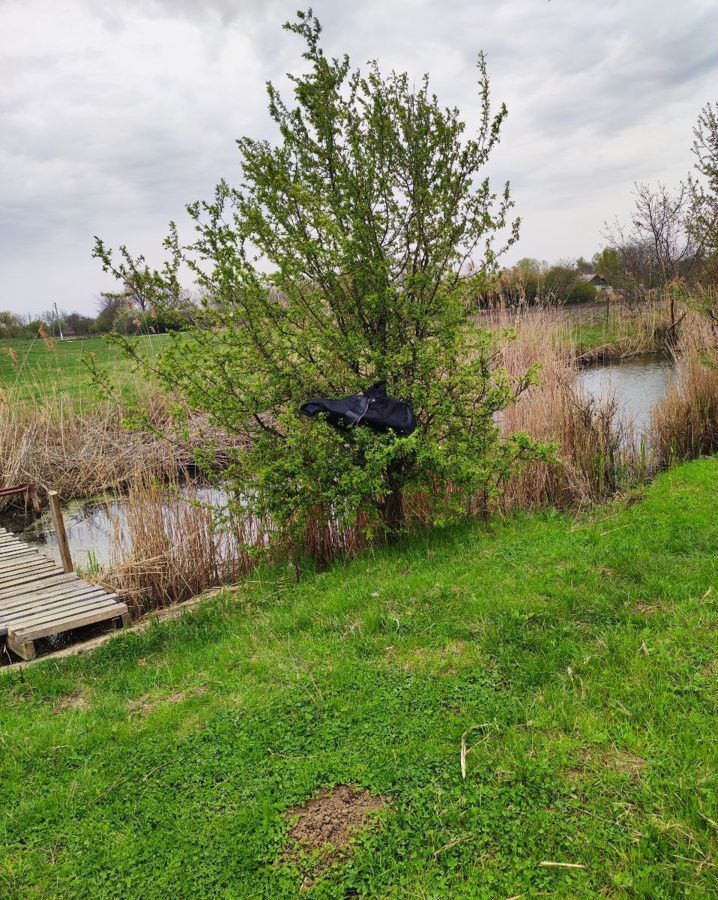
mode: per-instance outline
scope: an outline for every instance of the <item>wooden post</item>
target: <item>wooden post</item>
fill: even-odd
[[[28,497],[35,513],[41,513],[41,506],[37,490],[34,484],[30,484],[27,491]]]
[[[64,571],[67,573],[73,572],[73,566],[60,503],[57,491],[48,491],[48,494],[54,526],[57,537]]]

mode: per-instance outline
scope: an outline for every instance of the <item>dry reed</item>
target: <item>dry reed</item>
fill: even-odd
[[[641,457],[627,427],[618,421],[615,400],[610,398],[600,403],[587,396],[579,381],[579,365],[575,347],[568,341],[562,340],[554,311],[535,309],[503,314],[496,324],[512,331],[515,337],[502,344],[503,364],[511,374],[518,375],[534,364],[539,363],[539,384],[532,387],[501,415],[501,427],[505,434],[525,432],[535,439],[554,443],[556,447],[555,460],[551,462],[535,461],[524,466],[507,484],[503,500],[504,508],[547,505],[566,506],[598,501],[610,495],[628,477],[636,475],[641,467]]]
[[[181,436],[173,429],[168,400],[157,394],[150,394],[142,401],[141,410],[150,427],[138,430],[129,429],[123,424],[129,409],[120,401],[107,399],[90,406],[69,398],[38,403],[15,403],[6,397],[0,398],[0,488],[30,482],[40,488],[57,490],[64,500],[122,490],[146,474],[167,479],[178,471],[191,465],[196,451],[206,449],[208,441],[226,451],[231,447],[231,441],[208,428],[202,419],[194,417],[187,435]]]
[[[650,432],[650,438],[661,465],[666,466],[714,451],[718,445],[718,358],[715,331],[708,320],[694,312],[688,312],[682,325],[679,340],[675,350],[675,377],[665,397],[653,410]]]
[[[196,486],[175,479],[169,486],[143,475],[129,490],[121,510],[108,509],[113,526],[112,564],[102,575],[102,583],[127,601],[133,615],[186,600],[209,588],[236,582],[252,568],[256,557],[254,551],[265,543],[265,529],[247,512],[240,517],[225,510],[221,517],[213,505],[205,501]]]

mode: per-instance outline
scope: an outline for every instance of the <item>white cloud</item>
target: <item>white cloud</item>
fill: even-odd
[[[113,4],[84,0],[6,0],[0,4],[0,197],[0,307],[36,312],[55,300],[64,307],[90,310],[99,291],[109,286],[90,255],[93,234],[99,233],[112,244],[124,242],[152,257],[159,250],[168,219],[180,217],[186,201],[209,196],[219,177],[237,180],[239,162],[233,140],[240,135],[265,136],[271,133],[265,109],[264,81],[284,82],[284,73],[300,63],[298,39],[281,31],[281,23],[292,16],[297,2],[146,0]],[[523,222],[522,239],[513,256],[563,257],[589,254],[598,247],[603,221],[627,210],[634,179],[678,181],[690,167],[691,127],[702,104],[715,96],[714,38],[718,15],[711,0],[658,5],[648,0],[593,2],[586,0],[453,0],[372,0],[336,3],[314,0],[329,53],[349,52],[355,65],[377,57],[384,69],[405,69],[418,78],[427,69],[441,101],[458,105],[470,123],[477,115],[475,59],[479,48],[487,50],[494,98],[506,101],[511,113],[491,170],[498,181],[509,177]]]

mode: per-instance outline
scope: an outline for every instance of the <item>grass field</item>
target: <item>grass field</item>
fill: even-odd
[[[0,894],[4,897],[295,897],[304,883],[309,897],[713,897],[718,895],[718,742],[715,735],[718,694],[718,461],[713,458],[677,467],[638,495],[578,519],[550,512],[525,515],[483,528],[473,525],[414,539],[297,581],[284,572],[268,572],[173,622],[117,638],[91,655],[0,673]],[[352,850],[324,869],[315,858],[286,861],[287,810],[336,784],[357,785],[388,799],[373,827],[356,834]],[[459,769],[462,734],[469,748],[465,781]],[[543,867],[542,862],[569,863],[583,868]]]
[[[108,342],[104,337],[49,342],[39,338],[31,340],[0,340],[0,390],[18,402],[44,402],[53,397],[69,397],[75,400],[93,400],[95,395],[87,365],[90,361],[96,363],[98,371],[106,375],[111,383],[127,394],[131,394],[137,384],[137,376],[132,372],[128,362],[117,347]],[[167,335],[149,335],[135,338],[144,353],[151,356],[159,352],[168,339]]]

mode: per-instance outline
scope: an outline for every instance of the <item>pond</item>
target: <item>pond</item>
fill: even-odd
[[[674,366],[672,360],[664,356],[646,355],[587,367],[579,375],[580,382],[590,396],[600,400],[615,396],[618,402],[618,415],[624,423],[632,421],[637,434],[644,433],[649,423],[651,407],[663,397],[671,381]],[[101,500],[72,501],[64,507],[65,522],[72,556],[76,567],[88,570],[109,565],[115,527],[122,528],[125,506],[123,497],[109,497]],[[26,540],[43,545],[43,551],[60,562],[60,555],[49,512],[37,518],[31,513],[0,514],[0,525],[20,534]],[[199,499],[220,505],[226,497],[220,490],[206,488],[199,491]]]
[[[650,424],[651,409],[666,393],[673,377],[675,361],[666,355],[645,354],[639,356],[592,365],[582,370],[578,380],[589,395],[598,400],[604,400],[614,396],[617,402],[617,415],[622,424],[632,425],[637,436],[644,436]]]
[[[110,496],[100,499],[71,501],[63,506],[63,516],[72,558],[76,569],[87,571],[105,567],[110,563],[115,530],[124,528],[126,503],[124,496]],[[42,545],[43,553],[61,565],[61,559],[58,544],[49,510],[38,516],[30,511],[24,512],[0,513],[0,526],[7,528],[31,543]],[[214,488],[195,488],[193,494],[198,500],[220,506],[226,500],[226,494]]]

